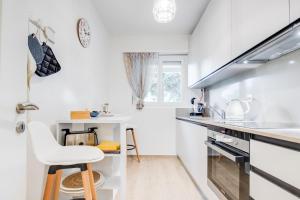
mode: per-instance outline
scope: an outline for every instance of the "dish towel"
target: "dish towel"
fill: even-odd
[[[100,144],[99,146],[98,144],[98,148],[103,151],[115,151],[120,150],[120,143],[115,141],[111,141],[103,140]]]

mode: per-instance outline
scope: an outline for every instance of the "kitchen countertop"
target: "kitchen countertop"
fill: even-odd
[[[229,123],[224,123],[224,121],[218,121],[208,117],[199,118],[181,117],[177,116],[176,119],[180,120],[187,121],[201,125],[210,125],[227,128],[233,130],[235,130],[263,136],[272,138],[291,142],[300,144],[300,127],[298,128],[275,128],[277,129],[271,128],[258,128],[260,129],[252,128],[247,128],[240,126],[236,126]]]

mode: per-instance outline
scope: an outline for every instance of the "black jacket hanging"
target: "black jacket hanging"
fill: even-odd
[[[43,41],[42,48],[45,55],[43,61],[39,64],[37,64],[37,69],[35,72],[38,76],[43,77],[48,76],[52,74],[56,73],[61,70],[61,67],[56,58],[51,48],[44,42]]]

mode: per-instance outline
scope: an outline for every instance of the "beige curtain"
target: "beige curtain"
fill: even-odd
[[[124,53],[123,55],[124,59],[124,63],[126,71],[127,78],[130,86],[134,95],[136,96],[138,100],[136,106],[137,110],[142,110],[144,106],[144,98],[147,93],[148,89],[148,84],[149,80],[148,74],[153,65],[157,65],[158,63],[158,58],[159,54],[157,53],[150,52],[148,53]]]

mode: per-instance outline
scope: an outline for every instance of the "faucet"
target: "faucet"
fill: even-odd
[[[226,113],[223,109],[217,110],[215,107],[208,105],[208,108],[214,112],[214,113],[218,114],[221,118],[223,120],[227,119],[226,118]]]

